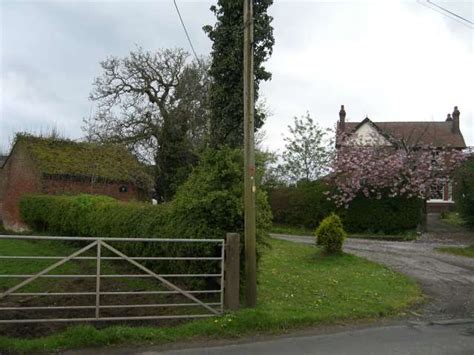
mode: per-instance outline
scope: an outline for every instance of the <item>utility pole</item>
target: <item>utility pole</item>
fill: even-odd
[[[244,198],[245,202],[244,207],[245,237],[245,281],[246,303],[247,307],[255,307],[257,299],[256,260],[256,229],[255,206],[255,195],[256,191],[255,178],[254,125],[254,70],[253,47],[254,28],[253,17],[253,0],[244,0],[243,20],[244,24],[243,72],[244,88],[244,163],[245,167],[244,184]]]

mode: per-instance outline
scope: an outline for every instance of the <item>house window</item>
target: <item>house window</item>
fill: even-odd
[[[433,184],[431,187],[431,191],[430,198],[432,200],[444,200],[444,193],[445,187],[444,189],[445,184],[444,182],[440,182],[440,183]]]
[[[431,186],[430,200],[443,201],[452,201],[452,185],[451,181],[441,181]]]

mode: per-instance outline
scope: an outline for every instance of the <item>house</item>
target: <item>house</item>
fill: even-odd
[[[107,195],[123,201],[138,200],[143,200],[148,198],[152,180],[143,167],[125,147],[113,144],[80,143],[69,140],[38,137],[22,134],[18,134],[10,153],[0,166],[0,218],[5,228],[12,230],[21,230],[26,228],[20,217],[19,203],[22,195],[35,193],[48,194],[78,194],[82,193]]]
[[[460,112],[456,105],[452,114],[448,114],[446,120],[442,121],[408,121],[386,122],[375,122],[367,117],[359,122],[346,122],[346,112],[342,104],[339,114],[339,119],[337,127],[338,134],[336,138],[336,147],[340,149],[341,143],[341,136],[348,137],[344,145],[350,144],[368,146],[383,146],[388,148],[397,149],[409,147],[415,149],[421,149],[427,146],[440,149],[451,149],[462,150],[467,147],[460,129]],[[454,205],[452,190],[452,182],[446,177],[446,181],[439,185],[431,187],[431,197],[427,202],[427,208],[428,212],[441,212],[451,210]]]

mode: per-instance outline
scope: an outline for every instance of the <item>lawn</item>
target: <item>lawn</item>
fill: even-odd
[[[259,297],[258,306],[253,309],[245,309],[216,318],[195,321],[171,327],[148,327],[114,326],[99,330],[90,325],[74,326],[61,333],[35,339],[21,339],[0,337],[0,349],[12,351],[56,351],[61,349],[126,344],[161,344],[173,342],[182,342],[200,339],[235,338],[248,335],[283,333],[293,329],[328,324],[343,323],[361,319],[372,319],[385,316],[395,315],[422,299],[420,288],[414,281],[385,267],[355,256],[346,254],[332,257],[324,256],[320,250],[313,246],[300,245],[284,241],[272,240],[270,249],[263,256],[260,267],[259,280]]]
[[[418,237],[416,231],[409,230],[403,233],[390,235],[377,233],[371,233],[349,234],[347,238],[362,239],[380,240],[393,241],[409,241],[414,240]],[[315,231],[308,228],[302,227],[298,227],[278,224],[273,226],[271,232],[278,234],[283,234],[297,236],[314,236]]]
[[[452,254],[454,255],[468,257],[474,258],[474,245],[470,245],[472,246],[464,247],[440,247],[435,249],[438,251],[444,253]]]

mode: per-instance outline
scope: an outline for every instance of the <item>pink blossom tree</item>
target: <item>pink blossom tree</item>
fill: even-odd
[[[443,149],[431,146],[421,145],[408,145],[401,142],[397,145],[391,146],[382,146],[374,144],[348,144],[348,138],[340,136],[337,156],[334,162],[332,175],[335,188],[329,196],[337,205],[347,207],[352,200],[361,193],[367,197],[376,199],[399,196],[410,198],[415,197],[425,200],[429,198],[431,187],[446,181],[465,159],[467,155],[461,151],[447,147]]]

